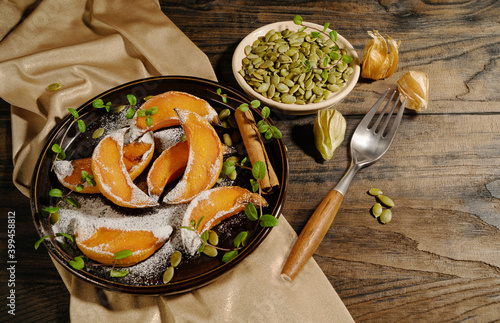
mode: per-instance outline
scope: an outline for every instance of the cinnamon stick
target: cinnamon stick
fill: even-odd
[[[261,185],[263,192],[268,193],[272,192],[273,187],[279,186],[279,181],[269,159],[263,143],[262,138],[256,124],[252,112],[249,110],[243,113],[240,109],[236,109],[235,116],[241,136],[245,145],[250,161],[252,165],[257,161],[261,161],[264,162],[267,170],[265,178],[261,181]]]

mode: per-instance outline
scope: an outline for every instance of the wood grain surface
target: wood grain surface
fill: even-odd
[[[351,94],[336,107],[347,119],[346,139],[329,162],[323,162],[313,143],[312,131],[314,116],[295,117],[273,114],[272,118],[283,133],[289,156],[290,180],[284,214],[298,234],[321,201],[342,176],[349,164],[348,143],[354,129],[364,114],[387,87],[395,87],[397,79],[410,70],[426,72],[430,78],[430,100],[428,110],[420,113],[406,112],[394,142],[387,154],[375,164],[358,172],[329,231],[314,256],[356,322],[500,322],[500,84],[500,3],[492,0],[461,1],[361,0],[327,1],[183,1],[160,1],[162,10],[209,58],[221,83],[238,88],[230,67],[232,54],[240,40],[251,31],[268,23],[292,19],[298,13],[307,21],[321,24],[327,22],[350,42],[361,57],[364,44],[370,39],[366,31],[374,29],[401,41],[399,66],[395,74],[385,80],[373,81],[361,79]],[[7,212],[16,212],[17,230],[16,253],[22,265],[16,274],[17,294],[16,318],[21,322],[63,322],[68,320],[68,295],[46,252],[33,252],[33,244],[37,236],[32,223],[28,200],[17,191],[11,181],[12,165],[11,157],[9,105],[3,101],[0,105],[0,162],[1,239],[5,241]],[[379,188],[395,202],[392,221],[384,226],[369,214],[375,199],[365,192],[372,187]],[[0,253],[5,267],[6,245],[2,242]]]

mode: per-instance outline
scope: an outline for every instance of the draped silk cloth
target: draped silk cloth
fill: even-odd
[[[20,191],[27,195],[36,161],[49,134],[68,113],[68,108],[77,108],[90,98],[113,87],[133,80],[160,75],[185,75],[217,80],[208,58],[162,12],[157,0],[128,1],[84,0],[0,1],[0,97],[11,104],[13,160],[14,164],[13,181]],[[55,265],[70,293],[70,314],[72,322],[263,322],[354,322],[346,308],[315,261],[311,259],[297,279],[291,283],[283,281],[279,275],[285,260],[296,238],[295,232],[283,217],[260,247],[232,271],[211,284],[193,291],[173,296],[138,296],[102,290],[70,274],[59,265]],[[47,86],[56,81],[64,86],[56,92],[47,91]]]

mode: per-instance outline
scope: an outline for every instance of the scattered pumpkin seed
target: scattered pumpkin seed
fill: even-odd
[[[231,113],[231,110],[229,109],[224,109],[219,112],[219,119],[222,120],[223,120],[229,117]]]
[[[60,89],[61,87],[62,89],[62,84],[60,83],[54,83],[50,84],[47,88],[48,91],[56,91]]]
[[[394,207],[395,204],[394,203],[389,197],[382,195],[378,195],[377,198],[382,204],[388,207]]]
[[[169,283],[172,279],[174,275],[174,267],[170,266],[170,268],[169,266],[165,272],[164,271],[163,278],[163,283],[165,284]]]
[[[234,171],[229,174],[228,177],[228,178],[232,180],[236,180],[237,176],[237,173],[235,169]]]
[[[110,108],[110,112],[115,113],[119,113],[127,106],[123,105],[118,105],[120,106],[113,106]]]
[[[209,233],[209,235],[208,242],[213,245],[218,245],[219,241],[219,239],[218,234],[214,231],[210,230]]]
[[[216,257],[218,253],[217,249],[211,246],[207,245],[205,245],[202,252],[206,255],[210,257]]]
[[[377,204],[373,205],[371,210],[373,215],[377,218],[380,216],[383,211],[382,205],[379,203],[375,203]]]
[[[155,96],[153,95],[149,95],[151,96],[146,96],[144,99],[145,101],[149,100]]]
[[[227,133],[226,132],[223,136],[224,145],[225,143],[228,146],[233,146],[233,144],[231,136]]]
[[[369,190],[368,193],[373,196],[378,196],[383,194],[383,193],[380,189],[374,188],[373,188]]]
[[[182,253],[179,251],[174,251],[171,256],[170,258],[170,262],[172,267],[177,267],[181,261],[182,257]]]
[[[96,129],[93,133],[92,136],[93,139],[96,139],[100,137],[104,134],[104,128],[100,128]]]
[[[381,223],[385,224],[391,221],[392,217],[392,213],[390,209],[386,209],[381,213],[379,218]]]
[[[52,213],[50,217],[50,221],[52,225],[55,225],[59,220],[59,216],[58,212],[54,212],[56,213]]]

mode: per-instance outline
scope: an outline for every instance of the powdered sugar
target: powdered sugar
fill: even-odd
[[[69,176],[73,173],[74,169],[70,161],[62,160],[58,160],[54,162],[54,170],[59,179],[63,179],[68,176]]]
[[[185,134],[181,127],[172,127],[174,128],[169,128],[158,131],[154,133],[154,137],[157,151],[161,152],[171,147],[177,143],[181,141],[181,137]]]

